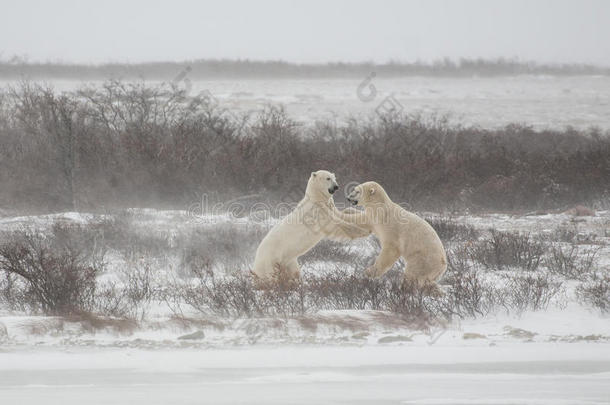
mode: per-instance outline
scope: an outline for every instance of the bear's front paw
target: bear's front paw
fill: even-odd
[[[370,278],[374,278],[377,277],[377,270],[375,266],[369,266],[365,271],[365,275]]]

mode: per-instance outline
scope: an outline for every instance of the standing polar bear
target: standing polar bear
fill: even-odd
[[[421,286],[427,283],[434,283],[445,273],[447,266],[447,260],[445,251],[441,241],[434,229],[424,220],[416,215],[407,211],[391,200],[383,188],[378,183],[370,181],[356,186],[346,198],[353,204],[362,206],[365,210],[360,213],[342,217],[369,229],[379,240],[381,245],[381,251],[374,264],[366,270],[366,274],[371,277],[379,277],[386,273],[401,256],[406,260],[405,281],[414,282]]]
[[[273,281],[274,276],[286,277],[288,280],[300,278],[300,271],[297,258],[307,252],[320,241],[325,238],[344,241],[367,236],[371,233],[368,229],[343,219],[359,212],[351,208],[344,211],[338,211],[331,196],[338,188],[334,173],[323,170],[312,172],[308,181],[305,196],[298,204],[296,208],[269,231],[257,249],[253,271],[257,283],[264,284]]]

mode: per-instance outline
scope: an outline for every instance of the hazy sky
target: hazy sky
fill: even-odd
[[[205,58],[279,59],[298,62],[352,61],[431,60],[446,57],[515,57],[543,62],[581,62],[610,65],[610,1],[599,0],[461,1],[390,1],[304,0],[300,1],[260,0],[191,1],[115,0],[84,1],[58,0],[0,0],[0,57],[5,60],[16,54],[37,61],[92,62],[129,62]]]

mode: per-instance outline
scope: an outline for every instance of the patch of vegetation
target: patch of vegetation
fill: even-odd
[[[547,250],[547,247],[543,241],[528,234],[513,233],[497,231],[492,229],[490,232],[490,237],[476,242],[469,250],[472,258],[490,269],[505,269],[509,267],[514,267],[523,269],[527,271],[535,271],[542,262],[543,257]]]
[[[549,256],[545,261],[547,268],[552,272],[563,276],[570,279],[582,280],[591,274],[595,269],[596,259],[599,249],[595,249],[591,248],[584,250],[576,245],[572,245],[566,248],[556,245],[551,250]]]
[[[445,118],[395,114],[359,119],[303,125],[290,118],[282,108],[269,107],[248,116],[221,108],[207,97],[195,97],[174,85],[147,86],[141,83],[111,81],[98,88],[83,88],[75,92],[59,93],[49,88],[29,83],[0,92],[0,182],[4,185],[0,194],[0,206],[49,211],[141,206],[188,207],[206,195],[212,203],[255,194],[263,201],[284,201],[295,192],[295,185],[302,188],[311,171],[311,162],[334,171],[341,182],[375,180],[381,183],[395,201],[408,201],[412,208],[429,210],[547,209],[609,201],[610,137],[599,130],[576,131],[572,129],[536,131],[526,126],[510,125],[496,130],[452,125]]]
[[[432,217],[424,218],[434,229],[444,243],[451,241],[475,241],[479,237],[480,233],[474,226],[467,224],[460,224],[456,222],[449,217],[445,216],[438,216],[436,217]]]
[[[91,256],[77,245],[60,238],[48,238],[28,232],[19,232],[11,235],[11,241],[0,245],[0,270],[5,277],[4,296],[11,306],[26,308],[31,312],[55,315],[71,315],[89,311],[93,308],[95,295],[96,277],[100,270],[91,259]]]
[[[607,306],[607,280],[597,278],[591,258],[595,256],[587,250],[548,250],[543,239],[530,235],[492,231],[488,239],[470,240],[477,232],[441,219],[439,230],[450,243],[448,270],[441,281],[444,292],[439,292],[435,286],[405,284],[403,276],[404,264],[401,260],[381,279],[364,278],[363,272],[379,248],[374,238],[368,240],[370,250],[349,251],[344,244],[323,242],[302,258],[303,278],[295,282],[284,282],[278,273],[278,282],[258,291],[248,270],[255,248],[266,232],[262,226],[226,222],[199,228],[186,227],[172,232],[171,238],[146,230],[127,216],[119,214],[117,219],[107,215],[103,221],[84,225],[72,225],[58,221],[46,230],[32,229],[3,235],[0,245],[0,301],[4,307],[25,312],[85,316],[108,316],[138,322],[145,318],[152,302],[165,300],[179,317],[187,306],[206,317],[295,317],[312,314],[320,310],[379,310],[392,312],[404,319],[424,325],[441,320],[477,317],[500,311],[514,313],[543,310],[560,299],[565,277],[586,280],[577,290],[581,300],[604,310]],[[109,255],[114,261],[121,260],[118,278],[100,278]],[[169,264],[178,264],[168,274],[171,282],[161,280]],[[522,269],[527,271],[509,272],[498,269]],[[156,256],[167,257],[160,263]],[[541,268],[541,259],[548,269]]]
[[[596,277],[589,281],[581,284],[577,289],[577,294],[581,302],[592,306],[599,309],[602,313],[610,313],[610,275],[604,275],[600,277]]]

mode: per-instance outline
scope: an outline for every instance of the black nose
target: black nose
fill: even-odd
[[[333,188],[334,191],[338,190],[338,188],[339,188],[336,184]]]

